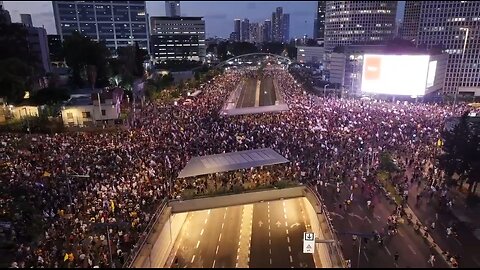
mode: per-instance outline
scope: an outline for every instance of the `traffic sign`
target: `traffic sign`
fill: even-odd
[[[315,245],[315,235],[314,233],[304,232],[303,243],[303,253],[314,253]]]

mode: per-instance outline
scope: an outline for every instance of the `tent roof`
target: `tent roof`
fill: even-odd
[[[269,148],[265,148],[261,149],[258,149],[234,152],[196,157],[191,159],[180,173],[178,178],[183,178],[209,174],[255,167],[285,163],[290,162],[286,158],[282,156],[275,151]]]

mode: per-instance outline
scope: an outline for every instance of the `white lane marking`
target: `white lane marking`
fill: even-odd
[[[284,213],[284,218],[287,219],[286,213],[285,215]]]
[[[269,239],[269,245],[271,245],[271,239]]]
[[[208,210],[208,216],[211,212],[211,210]]]
[[[195,256],[194,254],[191,260],[191,263],[193,263],[195,258]]]
[[[204,232],[204,230],[203,228],[200,234],[202,236]]]
[[[269,260],[271,266],[272,262],[272,259],[271,258]]]
[[[286,222],[285,221],[285,226],[288,227],[288,223]]]
[[[268,235],[269,233],[269,237],[271,237],[271,234],[269,230]]]
[[[215,259],[214,259],[212,268],[215,268]]]
[[[289,232],[288,229],[286,229],[286,233],[288,236]]]
[[[236,264],[236,268],[238,268],[238,261]]]
[[[220,232],[219,236],[219,240],[218,241],[222,240],[221,239],[222,234]]]
[[[287,242],[290,243],[290,239],[288,235],[287,238]]]
[[[224,227],[224,223],[222,223],[222,230]]]
[[[198,249],[200,242],[200,240],[197,241],[196,249]]]
[[[384,246],[385,249],[390,256],[392,255],[390,251],[387,246]]]
[[[288,246],[288,249],[290,253],[291,251],[291,246]]]
[[[291,255],[289,256],[290,260],[291,264],[293,261],[293,259]]]
[[[402,237],[404,237],[404,234],[399,230],[398,229],[398,234]]]
[[[269,248],[269,253],[271,256],[271,248]]]
[[[409,243],[408,245],[409,249],[411,250],[414,255],[416,255],[417,254],[413,248]]]
[[[270,231],[271,228],[269,224],[268,228]]]
[[[204,224],[207,224],[208,218],[206,218]]]
[[[215,254],[218,254],[219,246],[220,245],[217,245]]]
[[[367,261],[368,263],[369,261],[369,260],[364,250],[363,254],[365,258]]]

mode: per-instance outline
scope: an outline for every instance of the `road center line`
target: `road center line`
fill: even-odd
[[[220,245],[217,245],[215,254],[218,254],[219,246]]]
[[[222,223],[222,230],[224,227],[224,223]]]
[[[203,228],[200,234],[202,236],[204,232],[204,230]]]
[[[290,253],[291,251],[291,246],[288,246],[288,249]]]
[[[197,241],[196,249],[198,249],[200,242],[200,240]]]
[[[272,259],[271,258],[269,260],[271,266],[272,262]]]
[[[195,256],[194,254],[191,260],[191,263],[193,263],[195,258]]]
[[[289,256],[290,260],[291,264],[293,261],[293,259],[291,255]]]
[[[287,238],[287,242],[290,243],[290,239],[288,235]]]
[[[208,218],[206,218],[204,223],[207,224],[207,222]]]
[[[220,242],[222,234],[220,232],[219,236],[219,240],[218,241]]]
[[[369,260],[364,250],[363,254],[365,258],[367,261],[368,263],[369,261]]]
[[[392,255],[390,251],[387,246],[384,246],[385,249],[390,256]]]
[[[213,260],[213,264],[212,268],[215,268],[215,259]]]
[[[289,232],[288,229],[286,229],[286,233],[288,236]]]

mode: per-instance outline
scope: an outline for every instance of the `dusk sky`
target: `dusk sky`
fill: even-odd
[[[211,37],[216,36],[228,38],[229,34],[233,31],[233,20],[236,18],[247,18],[252,22],[260,22],[271,18],[271,13],[279,6],[283,7],[284,13],[290,13],[290,37],[301,37],[306,34],[312,37],[313,29],[313,24],[317,2],[315,1],[181,1],[181,14],[184,16],[204,16],[206,23],[206,36]],[[9,11],[14,22],[20,22],[20,14],[24,13],[31,14],[34,26],[44,26],[49,34],[56,34],[52,5],[51,1],[4,1],[5,8]],[[164,5],[164,1],[147,1],[147,12],[152,16],[160,16],[165,15]],[[404,1],[400,1],[398,13],[396,18],[403,17]]]

